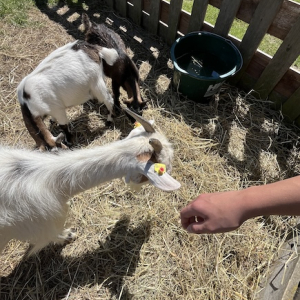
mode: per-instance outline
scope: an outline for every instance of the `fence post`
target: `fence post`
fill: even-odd
[[[240,79],[247,68],[253,56],[258,48],[261,41],[272,23],[280,8],[284,0],[260,0],[260,1],[255,11],[248,28],[242,41],[239,47],[239,49],[243,57],[243,66],[236,76],[233,77],[230,81],[231,84],[235,85]]]
[[[106,4],[111,8],[113,9],[114,7],[114,0],[105,0]]]
[[[286,72],[300,54],[300,15],[297,20],[290,30],[288,34],[279,48],[268,65],[264,70],[260,77],[253,88],[259,94],[262,99],[266,98],[270,93]]]
[[[294,121],[299,115],[300,109],[300,100],[299,102],[300,96],[300,86],[293,95],[283,104],[282,108],[282,112],[285,117],[290,121]],[[298,125],[299,126],[300,122]]]
[[[153,34],[157,34],[158,30],[160,17],[161,7],[161,0],[151,0],[150,14],[149,31]]]
[[[181,11],[183,0],[172,0],[170,3],[170,7],[168,23],[168,29],[167,33],[166,40],[169,45],[173,43],[176,37],[179,21]]]
[[[121,15],[121,16],[126,18],[127,16],[127,0],[117,0],[115,4],[115,7],[117,10]]]
[[[220,12],[217,19],[214,29],[214,33],[215,33],[224,37],[226,37],[228,34],[237,12],[240,6],[242,0],[223,0],[220,8]]]
[[[193,4],[191,15],[188,28],[188,32],[198,31],[202,29],[201,28],[204,22],[205,17],[208,4],[209,0],[195,0]]]
[[[132,19],[133,17],[134,24],[135,22],[138,26],[139,25],[141,24],[142,16],[142,0],[131,0],[132,4],[134,5],[133,10],[134,8],[134,13]]]

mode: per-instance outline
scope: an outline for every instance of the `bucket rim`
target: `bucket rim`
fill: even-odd
[[[226,42],[230,44],[230,46],[234,49],[236,53],[239,58],[240,63],[233,68],[225,74],[221,74],[216,80],[224,78],[222,79],[226,80],[225,79],[230,76],[233,76],[242,68],[243,64],[243,59],[241,54],[238,48],[234,45],[232,41],[228,39],[214,33],[203,31],[192,31],[194,32],[187,33],[187,34],[176,39],[174,43],[172,45],[170,50],[171,58],[175,68],[182,73],[194,78],[198,79],[211,80],[213,80],[208,77],[204,76],[196,76],[188,72],[180,67],[177,62],[177,58],[175,56],[175,48],[178,44],[181,41],[191,36],[200,35],[213,36],[216,38]]]

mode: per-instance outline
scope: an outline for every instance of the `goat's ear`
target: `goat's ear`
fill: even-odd
[[[92,26],[92,24],[87,14],[85,13],[83,13],[82,16],[82,23],[84,26],[84,30],[85,32],[91,28]]]
[[[152,138],[149,141],[149,143],[153,148],[156,154],[160,154],[161,151],[163,147],[161,142],[158,139]]]
[[[149,180],[151,184],[160,189],[168,192],[176,190],[180,188],[181,184],[166,172],[162,174],[158,174],[155,170],[155,164],[149,161],[145,164],[143,164],[144,168],[143,168],[142,172]]]

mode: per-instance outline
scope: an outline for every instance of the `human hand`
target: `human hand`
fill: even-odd
[[[243,203],[242,191],[230,191],[228,192],[220,192],[208,194],[201,194],[194,200],[184,208],[180,212],[182,226],[189,232],[198,234],[205,233],[218,233],[231,231],[237,228],[246,220],[244,212],[245,210]]]

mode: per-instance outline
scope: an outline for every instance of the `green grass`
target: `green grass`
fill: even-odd
[[[36,7],[36,3],[43,5],[54,6],[58,4],[59,0],[0,0],[0,19],[4,19],[8,23],[18,26],[25,26],[29,25],[28,18],[28,13],[30,9]],[[78,0],[65,0],[66,4],[70,6],[77,4]],[[34,24],[29,24],[32,25]]]
[[[18,25],[23,26],[27,24],[28,20],[28,16],[27,14],[29,9],[33,7],[33,2],[30,0],[0,0],[0,18],[5,20],[6,21],[15,25]]]

